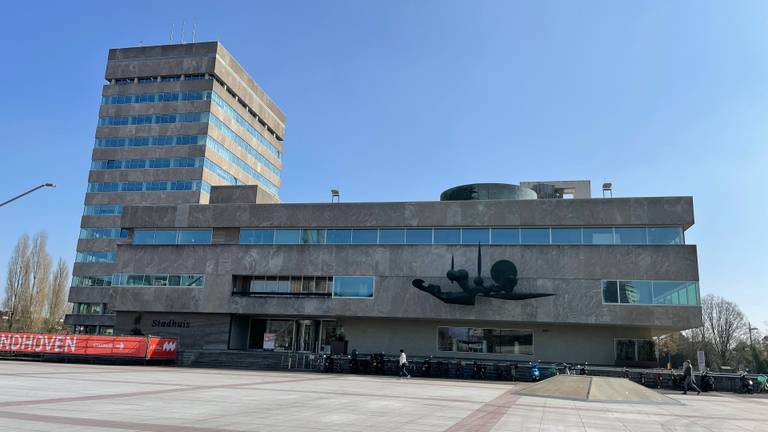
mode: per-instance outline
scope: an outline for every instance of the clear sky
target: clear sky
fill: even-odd
[[[0,38],[3,42],[0,78],[5,96],[0,107],[2,160],[0,200],[47,180],[59,187],[41,191],[0,209],[0,284],[5,285],[5,264],[20,233],[47,230],[52,254],[73,261],[95,130],[108,48],[168,43],[172,23],[178,31],[185,19],[187,42],[191,37],[190,22],[197,21],[197,41],[220,40],[288,115],[281,198],[288,202],[327,201],[331,187],[341,188],[343,201],[434,200],[447,187],[469,182],[517,182],[526,180],[591,179],[596,196],[604,179],[614,183],[616,196],[693,195],[697,224],[686,233],[688,242],[698,245],[702,294],[717,293],[737,302],[757,326],[768,328],[766,195],[768,156],[768,3],[756,1],[379,1],[200,1],[135,3],[63,2],[10,2],[4,5]]]

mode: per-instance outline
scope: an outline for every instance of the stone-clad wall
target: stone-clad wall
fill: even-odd
[[[456,319],[524,321],[528,322],[650,326],[662,328],[687,328],[699,325],[700,308],[685,306],[650,306],[602,305],[600,279],[699,280],[695,246],[483,246],[484,277],[489,278],[490,264],[500,259],[509,259],[517,264],[520,280],[518,291],[556,293],[551,297],[522,301],[479,298],[476,306],[449,305],[413,288],[410,281],[416,277],[451,288],[444,274],[453,255],[457,268],[464,268],[474,276],[477,250],[474,246],[423,245],[388,246],[366,245],[343,246],[321,245],[271,246],[245,245],[144,246],[119,245],[117,273],[206,273],[205,288],[167,288],[163,287],[113,288],[110,303],[115,310],[131,310],[307,316],[424,319]],[[289,298],[283,297],[239,297],[231,295],[233,275],[376,275],[375,295],[373,299]],[[78,291],[78,298],[89,298],[89,292],[100,292],[104,288],[72,288]]]
[[[443,202],[439,201],[420,202],[289,204],[229,204],[138,207],[126,208],[122,218],[122,226],[128,228],[157,227],[368,227],[496,226],[620,226],[645,225],[672,225],[687,228],[694,224],[692,197],[662,197],[658,198],[622,198],[610,199],[462,201]]]

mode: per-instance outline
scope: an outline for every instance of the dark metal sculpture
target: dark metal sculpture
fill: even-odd
[[[451,259],[451,268],[446,274],[447,279],[452,283],[458,284],[462,291],[457,292],[443,292],[439,285],[427,284],[423,279],[414,279],[411,284],[416,288],[426,292],[446,303],[466,305],[474,305],[477,296],[482,296],[507,300],[522,300],[555,295],[550,293],[513,293],[517,283],[517,269],[514,263],[508,260],[500,260],[494,263],[491,269],[491,278],[495,284],[487,285],[481,274],[482,260],[480,246],[478,244],[477,269],[477,276],[472,279],[473,286],[470,286],[468,272],[463,269],[455,270],[453,255]]]

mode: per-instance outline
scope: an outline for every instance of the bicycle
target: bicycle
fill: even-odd
[[[757,386],[754,392],[759,393],[768,392],[768,377],[765,375],[761,374],[756,376]]]

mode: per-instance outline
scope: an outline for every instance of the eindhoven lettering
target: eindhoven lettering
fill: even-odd
[[[48,352],[75,353],[77,344],[77,335],[36,335],[0,334],[0,351]]]
[[[183,328],[190,328],[190,321],[186,320],[177,321],[173,319],[168,320],[153,320],[151,326],[154,327],[162,327]]]

